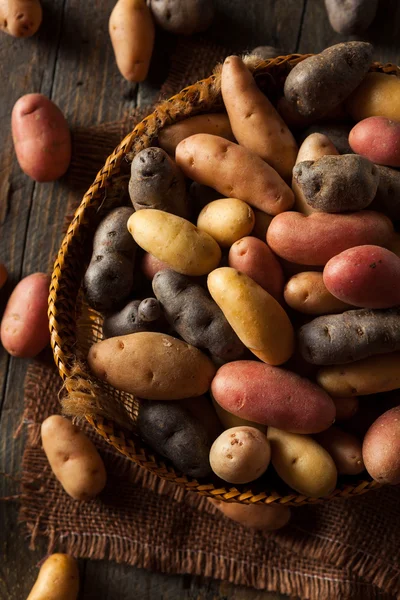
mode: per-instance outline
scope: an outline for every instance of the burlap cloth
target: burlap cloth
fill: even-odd
[[[99,448],[108,472],[108,484],[100,497],[90,503],[77,503],[66,495],[52,474],[41,447],[40,424],[48,415],[59,412],[58,395],[61,382],[50,355],[44,360],[31,364],[26,380],[25,417],[28,433],[23,462],[20,520],[26,529],[33,547],[39,535],[48,539],[48,551],[65,551],[79,557],[113,560],[168,573],[186,573],[206,576],[308,599],[345,599],[400,598],[399,542],[400,538],[399,488],[387,488],[350,500],[330,502],[326,505],[295,508],[291,524],[279,532],[268,534],[250,531],[222,517],[204,498],[157,479],[119,455],[85,425],[85,429]],[[140,116],[138,111],[123,121],[74,132],[74,159],[67,182],[70,188],[70,211],[89,185],[108,154]],[[228,50],[196,40],[180,42],[172,60],[170,76],[160,92],[165,97],[201,77],[208,75],[215,62],[224,56]]]

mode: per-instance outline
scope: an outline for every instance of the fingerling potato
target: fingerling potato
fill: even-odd
[[[178,144],[183,140],[193,135],[200,133],[204,133],[218,136],[227,139],[231,141],[235,141],[232,131],[228,116],[224,113],[206,113],[208,114],[197,115],[161,129],[158,135],[159,146],[171,155],[175,155],[175,151]]]
[[[27,599],[28,600],[77,600],[79,589],[79,571],[76,559],[69,555],[57,553],[49,556],[42,565],[39,572],[38,577]]]

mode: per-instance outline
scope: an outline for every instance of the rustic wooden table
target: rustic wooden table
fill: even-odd
[[[3,83],[0,99],[0,260],[6,264],[11,277],[1,294],[2,309],[6,299],[18,280],[33,272],[50,270],[59,245],[68,191],[59,184],[36,184],[21,172],[14,156],[10,127],[10,116],[13,105],[22,94],[41,91],[60,106],[72,127],[93,125],[118,119],[136,107],[149,102],[156,94],[162,78],[136,86],[124,81],[117,70],[108,34],[108,17],[116,0],[43,0],[44,20],[38,34],[31,39],[19,40],[0,34],[0,78]],[[243,51],[262,44],[275,45],[289,52],[318,52],[325,47],[346,39],[331,29],[326,16],[323,0],[214,0],[218,10],[216,22],[207,34],[211,38]],[[81,576],[81,592],[79,598],[86,600],[126,600],[139,597],[143,600],[235,599],[262,600],[284,598],[277,595],[190,576],[169,576],[106,562],[93,562],[81,560],[80,564]],[[0,600],[21,600],[26,597],[37,575],[37,563],[43,556],[43,546],[32,552],[17,525],[18,503],[2,501],[0,505]],[[12,358],[0,349],[0,472],[18,476],[25,435],[15,438],[14,434],[21,421],[23,405],[23,383],[28,362]],[[381,0],[378,15],[370,32],[363,37],[375,45],[374,59],[384,62],[400,62],[400,2],[396,0]],[[18,492],[18,485],[11,479],[0,475],[0,499]]]

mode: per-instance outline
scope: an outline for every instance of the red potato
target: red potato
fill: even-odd
[[[371,117],[361,121],[354,126],[349,135],[349,142],[353,151],[367,158],[372,162],[377,164],[395,167],[400,167],[400,122],[389,119],[385,117]]]
[[[290,510],[287,506],[276,504],[267,505],[261,503],[248,505],[231,502],[222,502],[216,499],[211,498],[207,499],[226,517],[234,521],[247,528],[251,528],[266,531],[271,531],[279,529],[285,526],[289,521],[291,514]]]
[[[50,338],[47,310],[50,281],[50,277],[43,273],[35,273],[25,278],[18,283],[8,301],[1,323],[1,341],[6,351],[13,356],[29,358],[35,356],[49,344]]]
[[[390,308],[400,304],[400,259],[392,252],[379,246],[363,245],[346,250],[329,260],[324,269],[323,278],[326,287],[331,294],[343,301],[358,307],[377,309],[382,308]]]
[[[344,398],[332,398],[336,408],[336,421],[345,421],[352,418],[357,412],[359,407],[359,401],[357,397],[348,397]]]
[[[4,264],[0,263],[0,289],[3,287],[6,282],[8,277],[8,273],[6,268]]]
[[[39,0],[0,0],[0,29],[6,33],[15,37],[26,38],[34,35],[41,25],[42,19],[42,8]]]
[[[295,433],[305,434],[321,432],[331,426],[335,418],[335,407],[330,397],[319,387],[307,379],[301,377],[290,371],[253,361],[235,361],[224,365],[218,370],[213,380],[211,387],[214,400],[226,410],[242,418]]]
[[[325,431],[313,436],[316,441],[330,454],[333,459],[339,474],[354,475],[361,473],[365,468],[362,457],[362,445],[359,439],[355,436],[337,427],[333,426]]]
[[[166,263],[158,259],[150,253],[145,252],[142,259],[141,264],[141,269],[143,273],[148,280],[152,280],[155,274],[161,270],[165,270],[171,268]]]
[[[59,108],[43,94],[27,94],[19,99],[13,107],[12,116],[12,133],[15,150],[20,167],[31,178],[39,182],[54,181],[63,175],[68,168],[71,158],[71,138],[67,122]]]
[[[295,212],[287,212],[277,216],[272,220],[267,233],[267,243],[276,254],[290,262],[307,265],[324,265],[332,258],[341,252],[350,248],[366,244],[372,244],[380,246],[390,245],[393,233],[393,225],[387,217],[374,211],[360,211],[352,214],[340,214],[314,213],[308,216]]]
[[[277,259],[267,245],[256,237],[246,236],[234,243],[230,248],[228,260],[230,266],[244,273],[250,277],[277,300],[281,302],[284,284],[284,277],[282,269]]]
[[[372,425],[366,434],[363,444],[363,457],[366,468],[369,474],[378,482],[396,485],[400,483],[400,405],[382,414]]]

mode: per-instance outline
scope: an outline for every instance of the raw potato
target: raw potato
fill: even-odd
[[[316,440],[330,455],[333,459],[339,474],[350,475],[355,475],[360,473],[365,469],[362,456],[362,445],[359,439],[353,435],[344,431],[337,427],[333,426],[325,431],[313,436]]]
[[[38,577],[27,599],[28,600],[77,600],[79,589],[79,571],[76,559],[66,554],[55,553],[49,556],[42,565],[39,572]]]
[[[255,154],[237,144],[228,141],[220,137],[206,134],[196,134],[179,143],[176,150],[176,160],[178,165],[189,178],[218,190],[224,196],[237,198],[269,214],[274,215],[290,209],[294,202],[293,193],[281,178],[276,171]]]
[[[138,307],[138,316],[141,321],[147,323],[152,323],[160,318],[161,314],[161,308],[159,303],[156,298],[149,297],[141,301]]]
[[[312,125],[302,132],[302,134],[298,136],[298,142],[303,143],[306,138],[315,133],[326,135],[340,154],[349,154],[353,152],[349,144],[348,137],[352,128],[352,124],[340,122],[326,121]]]
[[[41,25],[42,19],[42,8],[39,0],[1,0],[0,5],[0,30],[10,35],[21,38],[26,38],[34,35]]]
[[[156,23],[162,28],[172,33],[177,34],[190,35],[205,31],[212,23],[214,16],[214,9],[213,0],[190,0],[190,3],[186,0],[149,0],[149,4]]]
[[[308,216],[293,212],[287,212],[277,216],[272,221],[267,233],[267,243],[276,254],[290,262],[306,265],[324,265],[332,258],[343,251],[353,247],[368,244],[373,244],[379,246],[389,246],[393,233],[393,226],[390,220],[383,215],[372,211],[361,211],[351,214],[340,214],[314,213]]]
[[[270,462],[270,448],[269,443],[265,435],[258,429],[246,426],[240,426],[225,430],[216,440],[211,447],[210,454],[210,461],[211,467],[215,474],[222,479],[230,483],[239,484],[247,483],[259,478],[264,473],[268,467]]]
[[[325,4],[327,11],[329,20],[332,27],[336,32],[347,35],[352,34],[359,34],[366,30],[371,24],[375,17],[378,4],[378,0],[325,0]]]
[[[226,410],[219,404],[215,400],[211,394],[213,406],[217,415],[225,430],[233,427],[244,426],[254,427],[265,433],[267,429],[265,425],[244,419],[233,414]]]
[[[41,435],[43,448],[54,474],[68,495],[78,501],[86,501],[95,497],[105,488],[107,478],[104,464],[95,446],[85,434],[69,420],[59,415],[53,415],[44,420],[41,427]]]
[[[13,142],[19,165],[26,175],[39,182],[46,182],[53,181],[61,177],[67,171],[71,158],[71,138],[67,121],[59,108],[44,95],[35,93],[22,96],[14,105],[11,119]]]
[[[359,407],[359,401],[357,397],[349,397],[345,398],[332,398],[336,408],[336,420],[340,422],[341,421],[345,421],[352,418],[357,412]]]
[[[254,237],[249,236],[239,240],[231,246],[228,259],[229,266],[246,274],[270,294],[279,302],[282,300],[282,294],[284,283],[284,277],[283,272],[278,260],[273,253],[265,243]]]
[[[265,242],[268,228],[271,222],[273,217],[262,211],[257,209],[253,209],[255,217],[255,224],[252,231],[252,235],[264,242]]]
[[[237,241],[250,233],[254,227],[255,221],[254,213],[250,206],[241,200],[234,198],[224,198],[212,202],[206,205],[199,214],[197,221],[197,226],[199,230],[204,231],[213,237],[221,247],[229,247]]]
[[[311,497],[321,497],[329,495],[336,488],[337,474],[336,467],[332,458],[326,450],[311,437],[292,433],[269,427],[267,437],[271,445],[271,461],[275,469],[282,480],[299,493]]]
[[[392,220],[400,220],[400,172],[392,168],[379,165],[377,165],[380,177],[377,193],[373,202],[370,207],[385,214]]]
[[[157,300],[153,298],[148,298],[142,301],[138,300],[134,300],[130,302],[120,311],[112,314],[105,317],[103,324],[103,332],[104,338],[108,338],[143,331],[149,331],[156,330],[160,331],[161,324],[159,321],[161,314],[161,309]]]
[[[147,401],[141,399],[139,409],[137,424],[139,434],[149,446],[170,460],[176,469],[191,477],[208,477],[211,473],[209,458],[209,452],[211,444],[208,438],[208,434],[201,422],[192,415],[188,409],[178,402],[167,402]]]
[[[152,16],[145,0],[118,0],[110,16],[109,23],[109,32],[118,68],[125,79],[132,82],[141,82],[146,78],[148,71],[153,48],[155,32]]]
[[[168,264],[158,259],[149,253],[145,252],[142,259],[141,264],[141,269],[143,273],[147,279],[152,280],[154,276],[158,271],[164,270],[170,268]]]
[[[216,402],[226,410],[242,418],[285,430],[304,434],[320,432],[332,425],[335,417],[335,408],[330,397],[320,388],[309,380],[287,370],[270,366],[254,361],[235,361],[222,366],[215,376],[211,387],[213,396]]]
[[[400,405],[382,414],[373,424],[368,431],[364,439],[362,451],[366,468],[371,477],[380,483],[395,485],[400,484]]]
[[[179,273],[191,276],[204,275],[216,268],[221,258],[221,250],[216,241],[206,233],[201,231],[190,222],[180,217],[154,209],[147,209],[135,213],[129,218],[128,228],[135,241],[145,250],[160,260],[168,264],[171,268]]]
[[[188,207],[186,201],[186,184],[184,176],[175,163],[163,149],[155,147],[151,147],[143,150],[134,157],[131,164],[131,175],[129,183],[129,193],[133,206],[136,211],[150,208],[165,211],[186,218],[188,217]]]
[[[369,395],[394,390],[400,387],[400,352],[394,352],[392,353],[370,357],[356,362],[345,365],[331,366],[321,368],[317,375],[317,383],[332,396],[339,397]]]
[[[165,334],[154,332],[140,332],[132,334],[108,339],[94,344],[89,351],[88,364],[95,376],[118,389],[128,392],[141,398],[159,400],[176,400],[203,395],[209,388],[216,369],[210,359],[198,349],[182,341]]]
[[[315,161],[306,161],[298,163],[293,170],[293,177],[304,199],[313,209],[330,213],[335,213],[360,210],[365,208],[374,200],[379,182],[379,172],[377,167],[367,159],[355,154],[334,156],[324,156]]]
[[[224,61],[221,77],[221,93],[227,111],[234,135],[239,144],[258,155],[275,169],[283,179],[290,180],[298,149],[295,139],[284,121],[269,100],[257,85],[251,73],[239,56],[230,56]]]
[[[158,139],[160,147],[171,155],[174,155],[178,144],[184,139],[193,135],[200,133],[205,133],[218,136],[227,139],[231,141],[235,140],[232,131],[228,116],[224,113],[209,113],[205,114],[197,115],[161,129],[158,135]]]
[[[222,502],[216,499],[210,498],[208,500],[225,516],[230,519],[237,522],[244,527],[249,528],[266,531],[273,531],[284,527],[289,521],[291,514],[290,510],[287,506],[276,504],[267,505],[262,503],[252,504],[241,504],[233,502]]]
[[[369,73],[362,82],[348,99],[346,105],[348,112],[355,121],[361,121],[369,117],[376,116],[381,116],[396,121],[400,121],[400,78],[394,75],[390,75],[383,73]]]
[[[1,290],[4,286],[6,282],[8,277],[8,273],[6,268],[4,264],[0,263],[0,288]]]
[[[7,303],[1,322],[1,342],[5,350],[14,357],[32,358],[38,354],[50,343],[50,334],[47,314],[50,277],[43,273],[35,273],[21,280],[14,289]]]
[[[373,47],[368,42],[343,42],[330,47],[319,54],[307,58],[299,63],[289,72],[284,85],[284,94],[286,99],[297,108],[298,112],[305,116],[311,116],[315,119],[321,117],[348,97],[362,81],[367,73],[371,63]]]
[[[285,311],[273,297],[248,276],[230,267],[223,267],[213,271],[208,277],[207,283],[210,294],[221,309],[229,323],[246,347],[261,360],[273,365],[280,365],[290,358],[294,348],[294,334],[292,325]]]
[[[313,315],[326,315],[332,313],[338,313],[352,307],[350,305],[338,299],[328,291],[323,281],[323,277],[322,273],[313,271],[304,271],[291,277],[285,286],[284,295],[285,300],[288,305],[295,310],[304,314]]]
[[[353,150],[373,162],[382,165],[396,167],[400,167],[400,122],[391,120],[385,117],[370,117],[356,124],[351,131],[349,137],[349,142]],[[400,91],[399,93],[399,103],[400,101]]]

